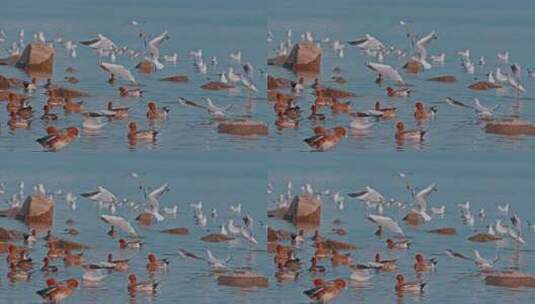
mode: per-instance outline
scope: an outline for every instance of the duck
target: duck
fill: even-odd
[[[16,264],[14,263],[10,263],[10,267],[9,265],[10,270],[7,274],[7,276],[12,282],[19,281],[28,281],[30,277],[33,272],[17,268]]]
[[[36,231],[37,230],[33,229],[30,232],[30,234],[24,234],[23,236],[25,245],[26,244],[35,244],[37,242]]]
[[[275,265],[284,265],[288,259],[288,255],[289,249],[286,247],[279,244],[276,245],[275,252],[274,261]]]
[[[343,103],[339,102],[336,98],[333,98],[331,105],[331,111],[334,113],[347,113],[351,112],[352,108],[350,102]]]
[[[78,102],[74,102],[69,98],[65,98],[64,105],[63,103],[63,108],[66,112],[71,113],[80,113],[84,111],[84,108],[83,101]]]
[[[141,240],[135,239],[137,240],[127,241],[123,239],[120,239],[118,240],[119,246],[121,249],[131,248],[129,249],[139,249],[144,244]]]
[[[169,111],[171,110],[167,107],[162,107],[161,109],[157,108],[157,107],[156,103],[152,101],[148,103],[148,108],[147,117],[149,120],[153,120],[166,119]]]
[[[139,292],[146,293],[155,293],[159,284],[159,283],[155,281],[150,280],[152,281],[137,282],[137,278],[135,274],[133,273],[128,276],[128,291],[131,293]]]
[[[9,112],[15,112],[21,107],[22,103],[23,102],[19,99],[17,99],[13,93],[9,93],[8,95],[6,109]]]
[[[147,270],[150,272],[163,271],[167,271],[167,270],[169,263],[168,259],[164,259],[160,260],[157,259],[155,254],[151,253],[149,253],[147,257],[148,258],[148,262],[146,266]]]
[[[113,225],[112,226],[111,224],[110,229],[107,233],[107,235],[108,235],[113,238],[115,238],[117,234],[117,233]]]
[[[62,302],[65,299],[70,296],[79,285],[78,280],[74,279],[68,279],[64,284],[48,287],[41,290],[37,291],[37,294],[47,301],[54,303]]]
[[[386,88],[387,96],[392,97],[405,97],[410,96],[411,91],[407,88],[405,88],[393,89],[392,87],[388,87]]]
[[[79,230],[75,229],[77,228],[69,227],[64,229],[65,233],[70,235],[75,236],[79,234]]]
[[[139,97],[143,96],[143,92],[145,92],[140,88],[126,89],[126,88],[121,86],[120,88],[119,86],[119,92],[121,97]]]
[[[416,254],[415,256],[415,260],[414,269],[418,272],[425,272],[434,270],[436,265],[438,261],[434,258],[428,260],[424,259],[423,255],[421,254]]]
[[[319,260],[323,258],[327,258],[331,256],[333,251],[321,243],[318,243],[318,244],[314,253],[314,257]]]
[[[405,140],[405,139],[417,141],[421,141],[423,140],[426,133],[426,131],[422,130],[405,130],[405,126],[402,122],[398,122],[396,125],[396,129],[395,138],[398,140]]]
[[[304,140],[309,146],[320,151],[324,151],[328,150],[332,148],[338,144],[342,138],[346,136],[346,128],[338,126],[333,129],[333,132],[329,132],[326,134],[315,135]]]
[[[54,273],[58,271],[58,267],[53,265],[50,265],[50,261],[48,257],[46,255],[43,259],[43,266],[39,269],[43,272],[48,273]]]
[[[397,108],[393,107],[389,108],[381,108],[381,105],[379,101],[378,100],[375,104],[375,111],[381,112],[382,113],[381,118],[387,119],[395,117],[396,115]]]
[[[62,97],[58,96],[54,93],[53,93],[51,94],[50,94],[47,100],[47,103],[46,103],[50,108],[55,107],[63,106],[64,102],[64,100]],[[53,90],[52,92],[54,92]]]
[[[129,260],[127,259],[119,260],[115,260],[113,259],[113,255],[110,253],[109,252],[107,259],[107,261],[108,263],[113,265],[113,269],[117,271],[127,271],[129,268]]]
[[[9,127],[13,130],[20,128],[27,128],[30,126],[31,122],[31,121],[18,116],[16,113],[17,112],[10,112],[10,118],[8,122]]]
[[[60,150],[64,148],[73,142],[78,136],[79,132],[78,128],[74,127],[68,127],[65,132],[61,131],[50,135],[45,136],[36,140],[45,150],[50,151],[56,151]]]
[[[426,109],[423,103],[419,101],[418,100],[415,104],[415,108],[414,117],[418,120],[423,120],[434,117],[437,111],[436,107],[431,107],[428,109]]]
[[[316,104],[312,104],[311,109],[310,107],[311,113],[308,117],[309,120],[316,120],[322,121],[326,119],[326,117],[324,114],[318,113],[317,112],[318,107],[317,106]]]
[[[47,104],[46,103],[43,107],[43,115],[41,116],[41,120],[48,121],[54,121],[58,119],[58,115],[54,113],[50,113],[50,106]]]
[[[307,270],[310,272],[318,272],[322,273],[326,271],[326,269],[324,266],[318,265],[317,266],[318,260],[318,259],[314,254],[311,259],[311,267]]]
[[[304,291],[304,294],[308,296],[309,298],[313,300],[321,303],[325,303],[330,301],[337,297],[346,286],[345,280],[341,279],[335,279],[334,281],[325,283],[319,286]]]
[[[31,79],[31,82],[27,82],[25,81],[23,82],[23,86],[26,92],[32,92],[36,90],[37,88],[36,83],[36,79],[35,77]]]
[[[350,255],[348,254],[340,254],[336,251],[333,251],[331,258],[331,264],[332,262],[333,266],[344,265],[348,265],[352,263],[352,259]]]
[[[277,120],[275,121],[275,125],[279,128],[281,129],[286,128],[296,128],[298,125],[298,121],[289,117],[285,115],[279,115],[281,114],[277,115]]]
[[[72,76],[68,76],[64,77],[64,80],[72,84],[76,84],[80,82],[76,77]]]
[[[48,242],[47,247],[48,245],[48,249],[46,257],[48,257],[48,259],[53,260],[59,258],[64,257],[64,251],[59,248],[56,247],[56,243],[52,241],[50,242]]]
[[[24,119],[31,119],[33,116],[33,110],[31,106],[29,106],[22,104],[16,112],[17,116],[18,116]]]
[[[399,249],[403,250],[408,249],[411,243],[411,241],[410,240],[406,240],[394,241],[390,239],[387,239],[386,242],[387,248],[390,249]]]
[[[115,108],[114,109],[113,104],[110,100],[107,105],[107,110],[113,112],[114,115],[112,116],[115,118],[119,118],[119,119],[128,117],[128,113],[129,109],[128,107]]]
[[[84,262],[83,252],[81,252],[77,254],[72,254],[71,255],[70,250],[66,249],[65,251],[64,249],[64,257],[63,262],[64,260],[65,265],[69,266],[73,266],[80,265]]]
[[[28,271],[32,269],[33,269],[33,262],[31,258],[27,257],[25,253],[23,252],[21,252],[19,260],[16,264],[16,267],[20,269]]]
[[[381,270],[388,271],[393,271],[397,269],[397,259],[387,260],[382,260],[380,255],[378,252],[375,256],[375,263],[381,264]]]
[[[426,285],[426,283],[418,282],[405,282],[405,278],[402,274],[398,274],[396,277],[396,283],[395,288],[396,292],[412,292],[419,293],[423,292],[424,288]]]
[[[152,141],[156,140],[157,136],[159,133],[158,131],[148,130],[137,130],[137,124],[134,122],[129,122],[128,127],[128,132],[127,136],[130,141],[142,140],[143,141]]]

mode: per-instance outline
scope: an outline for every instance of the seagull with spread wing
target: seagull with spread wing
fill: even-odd
[[[367,62],[367,67],[373,71],[378,74],[379,78],[387,78],[397,82],[401,85],[404,85],[405,83],[398,71],[391,66],[389,65],[379,63]]]
[[[122,65],[111,63],[102,62],[99,65],[102,69],[109,73],[110,73],[110,77],[109,82],[111,82],[115,80],[115,76],[118,76],[122,78],[135,84],[137,83],[134,77],[129,70]]]
[[[159,60],[160,53],[159,48],[162,42],[169,39],[170,38],[168,35],[168,31],[164,31],[164,32],[149,41],[148,46],[148,53],[149,51],[150,58],[146,58],[150,61],[154,63],[155,67],[159,70],[163,68],[164,66]]]

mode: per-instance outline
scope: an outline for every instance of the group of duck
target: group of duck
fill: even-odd
[[[496,268],[499,257],[488,259],[481,256],[477,249],[473,250],[474,257],[449,249],[428,258],[416,250],[412,267],[418,280],[408,281],[398,267],[398,259],[384,259],[381,251],[376,252],[372,261],[358,262],[347,252],[356,248],[352,243],[326,237],[316,230],[310,238],[301,227],[295,232],[282,229],[275,229],[251,217],[240,204],[228,206],[229,217],[228,222],[217,224],[220,216],[215,208],[205,212],[202,202],[190,204],[195,223],[204,231],[207,227],[220,226],[220,232],[212,232],[200,239],[206,242],[235,242],[244,241],[250,251],[260,243],[254,233],[255,226],[260,225],[263,231],[267,231],[267,252],[274,255],[273,260],[276,280],[282,283],[299,280],[305,271],[311,275],[313,287],[305,291],[305,295],[318,302],[327,302],[335,298],[352,282],[359,284],[369,282],[374,275],[396,273],[393,291],[400,296],[406,293],[421,294],[429,281],[425,280],[425,274],[434,272],[438,264],[437,256],[441,256],[473,262],[482,275],[500,272]],[[8,279],[14,283],[28,281],[34,272],[41,271],[46,279],[46,287],[36,293],[49,302],[59,302],[73,293],[82,281],[86,284],[98,284],[114,273],[129,272],[125,289],[134,297],[137,293],[155,294],[160,283],[154,275],[168,271],[170,262],[167,258],[159,259],[154,251],[146,254],[146,270],[150,279],[139,281],[136,273],[129,267],[130,259],[117,259],[109,252],[105,261],[91,262],[85,259],[83,245],[56,236],[49,230],[44,237],[40,237],[34,228],[27,233],[11,230],[7,231],[11,241],[21,240],[24,245],[12,243],[0,243],[1,252],[7,253]],[[377,190],[367,185],[363,190],[348,193],[347,197],[358,200],[365,210],[366,218],[377,227],[375,235],[389,255],[396,252],[412,250],[419,246],[418,242],[405,234],[399,223],[385,214],[410,211],[426,222],[446,216],[446,206],[429,206],[430,195],[438,189],[435,183],[421,189],[414,187],[403,173],[399,176],[405,183],[413,201],[405,202],[395,199],[388,199]],[[80,193],[81,197],[94,202],[112,214],[100,214],[100,219],[111,227],[107,233],[118,250],[145,251],[150,245],[150,241],[142,239],[128,220],[116,214],[122,208],[130,208],[148,213],[158,222],[165,221],[167,216],[177,216],[178,206],[160,208],[161,197],[170,190],[168,183],[154,188],[147,187],[137,173],[130,173],[139,190],[144,193],[145,203],[136,203],[126,198],[121,200],[109,190],[99,185],[95,191]],[[491,241],[502,242],[497,248],[507,245],[506,239],[512,240],[517,251],[527,244],[523,237],[523,222],[507,203],[496,208],[500,217],[488,224],[488,232],[483,232]],[[222,275],[233,271],[232,258],[218,259],[206,248],[206,258],[180,247],[173,255],[189,260],[204,261],[215,274]],[[344,211],[345,195],[330,190],[316,191],[307,183],[301,189],[300,197],[314,197],[326,204],[332,200],[338,211]],[[487,222],[487,216],[483,207],[475,215],[470,202],[457,205],[464,225],[473,228],[477,220],[479,225]],[[61,190],[48,194],[41,184],[35,187],[35,195],[58,200],[63,198],[74,211],[77,198],[70,192],[66,194]],[[286,192],[277,195],[271,183],[267,185],[267,193],[278,197],[276,201],[277,208],[289,208],[296,195],[289,181]],[[53,278],[61,274],[60,268],[52,263],[59,259],[68,267],[82,267],[85,272],[82,278],[71,278],[59,281]],[[325,259],[331,262],[333,268],[347,268],[352,272],[349,278],[326,279],[330,275],[330,268],[321,264]],[[42,244],[48,248],[39,267],[30,256],[35,248]],[[20,208],[25,186],[21,182],[19,192],[11,196],[10,209]],[[331,234],[343,237],[348,233],[342,226],[344,222],[335,218]],[[73,219],[67,219],[65,233],[73,237],[77,236],[79,232]],[[298,256],[309,254],[308,248],[313,248],[309,267]],[[188,233],[187,227],[161,231],[183,235]],[[429,232],[450,235],[453,228],[441,228]],[[511,225],[502,224],[503,217],[510,221]],[[1,194],[6,193],[5,186],[0,184]],[[236,219],[243,221],[242,225],[237,224]],[[531,230],[535,226],[528,222]],[[321,209],[329,209],[329,204]]]
[[[81,130],[88,134],[100,132],[109,122],[128,119],[130,110],[128,106],[117,106],[111,101],[106,102],[105,108],[98,110],[90,110],[86,102],[74,100],[89,96],[86,92],[63,86],[64,83],[77,84],[81,81],[73,75],[79,71],[71,66],[64,70],[68,75],[62,80],[55,81],[51,78],[41,79],[42,75],[25,80],[14,77],[1,77],[7,84],[0,92],[0,101],[7,101],[6,109],[9,118],[7,124],[11,131],[30,128],[33,121],[37,119],[42,120],[46,135],[36,141],[47,151],[57,151],[69,145],[81,134]],[[109,38],[99,33],[94,39],[79,42],[79,44],[88,48],[99,58],[98,66],[111,76],[107,83],[113,87],[121,80],[116,96],[109,96],[110,100],[120,96],[121,101],[132,99],[142,99],[147,89],[137,81],[130,70],[124,66],[116,63],[116,60],[134,60],[139,57],[143,58],[142,62],[149,62],[150,69],[161,70],[166,66],[160,61],[174,65],[178,63],[178,54],[160,56],[160,45],[170,38],[166,30],[153,38],[142,30],[138,22],[131,23],[138,31],[144,46],[140,49],[119,46]],[[252,64],[243,60],[241,51],[230,52],[228,71],[218,71],[218,59],[214,55],[208,60],[204,58],[203,50],[191,51],[189,58],[192,60],[196,72],[209,81],[212,74],[219,75],[219,81],[210,81],[209,84],[228,89],[235,88],[240,84],[249,94],[257,92],[253,77],[254,69]],[[131,145],[140,142],[154,142],[160,133],[159,126],[168,116],[171,109],[167,106],[160,106],[154,101],[148,100],[146,115],[150,128],[142,130],[138,127],[138,122],[132,120],[127,123],[126,138]],[[66,41],[61,37],[48,41],[43,32],[35,33],[33,43],[40,43],[48,45],[56,50],[62,48],[66,50],[67,60],[73,60],[78,57],[77,44],[71,40]],[[63,119],[58,113],[54,113],[54,108],[62,108],[65,115],[80,114],[83,120],[82,126],[69,126],[63,130],[55,126]],[[21,50],[25,47],[24,30],[20,30],[19,41],[13,41],[9,50],[9,58],[21,56]],[[187,104],[205,108],[217,116],[224,115],[225,108],[214,105],[208,98],[208,106],[192,102]],[[184,75],[166,77],[161,79],[170,82],[188,82],[188,77]],[[35,104],[42,95],[48,96],[42,107],[42,113],[38,113]],[[234,71],[233,65],[243,69],[242,73]],[[3,44],[9,41],[2,30]]]
[[[296,70],[297,80],[273,76],[279,72],[274,67],[268,76],[268,99],[275,102],[274,106],[276,118],[275,124],[279,129],[296,128],[302,120],[309,119],[315,135],[304,140],[314,150],[324,151],[332,148],[345,137],[349,130],[358,134],[370,130],[374,123],[396,119],[399,106],[407,104],[399,104],[395,107],[383,107],[381,100],[377,100],[373,109],[358,112],[350,102],[343,102],[339,100],[353,98],[356,94],[339,88],[347,82],[340,67],[336,66],[333,70],[334,76],[323,82],[337,85],[325,86],[320,79],[325,79],[317,73],[306,70],[302,72]],[[386,60],[408,62],[403,67],[408,75],[431,69],[435,66],[445,65],[446,53],[428,57],[428,48],[431,42],[439,37],[435,31],[420,37],[410,30],[409,25],[402,21],[399,25],[406,30],[409,48],[402,48],[384,43],[377,38],[368,34],[355,40],[348,41],[347,45],[357,47],[368,60],[365,66],[378,77],[374,81],[380,88],[387,82],[386,89],[380,94],[390,102],[405,100],[413,95],[414,85],[408,84],[398,69],[385,63]],[[519,63],[511,63],[509,51],[497,53],[497,67],[495,71],[487,69],[488,64],[484,57],[480,58],[477,65],[481,71],[487,70],[488,78],[468,87],[474,90],[491,89],[506,93],[509,86],[519,96],[527,92],[523,83],[523,70]],[[429,135],[425,122],[433,121],[437,113],[437,107],[428,105],[418,97],[414,104],[414,117],[417,127],[409,130],[406,126],[407,122],[395,121],[393,135],[398,145],[406,141],[421,143]],[[322,51],[321,60],[331,59],[325,53],[330,50],[334,51],[334,57],[343,58],[346,44],[338,40],[332,41],[330,37],[316,39],[312,32],[306,32],[300,38],[302,43],[311,43]],[[273,47],[274,56],[271,65],[278,65],[276,59],[294,56],[293,30],[289,29],[285,38],[277,44],[272,31],[268,32],[268,44]],[[480,121],[487,121],[497,118],[494,112],[498,107],[485,107],[475,97],[473,105],[448,97],[444,100],[449,105],[473,110]],[[474,74],[475,66],[469,49],[457,52],[456,56],[460,59],[465,73]],[[328,129],[323,126],[329,123],[328,119],[337,115],[348,115],[351,121],[349,127],[341,125]],[[428,79],[436,82],[451,83],[457,81],[455,76],[444,75]],[[528,78],[535,78],[535,71],[527,69]],[[309,115],[303,118],[304,107],[310,107]],[[328,108],[332,114],[320,113],[321,108]],[[503,72],[502,67],[511,68],[510,73]]]

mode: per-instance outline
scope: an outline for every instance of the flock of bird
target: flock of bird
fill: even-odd
[[[127,66],[117,63],[138,60],[149,63],[154,70],[159,71],[169,66],[173,67],[182,62],[191,60],[195,71],[211,85],[215,85],[220,90],[232,91],[234,96],[242,90],[250,97],[258,92],[254,79],[255,67],[249,62],[243,59],[242,52],[238,50],[230,53],[226,62],[228,69],[221,67],[217,57],[206,58],[202,49],[191,51],[188,58],[179,58],[176,52],[166,55],[160,55],[160,48],[170,37],[167,30],[155,36],[145,33],[138,22],[132,20],[132,25],[138,33],[141,46],[120,46],[107,36],[98,33],[94,39],[76,42],[62,37],[48,40],[43,32],[36,33],[31,41],[25,41],[25,31],[20,29],[18,41],[10,41],[4,31],[0,31],[0,43],[11,45],[7,49],[8,58],[19,56],[28,42],[46,44],[55,49],[56,54],[64,48],[66,57],[74,63],[79,56],[78,46],[89,48],[97,59],[98,66],[109,75],[108,84],[103,81],[101,86],[115,86],[120,83],[115,96],[110,96],[104,108],[98,110],[83,101],[74,101],[91,93],[80,91],[62,84],[75,85],[84,80],[76,77],[77,68],[70,66],[64,71],[69,75],[60,81],[54,81],[58,76],[41,79],[30,75],[29,79],[21,79],[14,77],[5,77],[10,85],[9,90],[1,91],[0,100],[7,101],[8,127],[12,132],[32,128],[32,121],[41,120],[46,135],[36,141],[47,151],[57,151],[70,145],[83,131],[92,134],[104,131],[107,124],[120,120],[128,120],[132,111],[129,106],[117,106],[111,100],[121,97],[120,103],[135,99],[144,101],[145,95],[152,90],[137,81],[132,71]],[[139,122],[129,120],[125,137],[132,146],[139,142],[154,142],[161,133],[163,121],[170,118],[168,106],[159,106],[157,102],[149,99],[146,105],[146,115],[150,128],[142,130],[138,127]],[[217,119],[227,118],[229,107],[215,105],[211,98],[206,98],[206,104],[177,97],[175,104],[206,109],[211,116]],[[72,125],[65,129],[61,129],[56,126],[68,115],[81,115],[83,120],[81,126]],[[188,75],[178,75],[160,79],[172,82],[188,82]],[[64,117],[53,110],[57,108],[63,109]],[[211,81],[215,77],[219,78]]]
[[[304,140],[313,149],[321,151],[331,149],[346,136],[349,131],[357,134],[370,132],[374,125],[383,125],[389,121],[395,121],[392,138],[399,144],[406,142],[420,143],[429,136],[428,126],[436,119],[441,119],[437,114],[438,107],[425,102],[425,94],[408,78],[413,74],[460,61],[463,72],[482,82],[486,89],[492,88],[502,95],[513,93],[518,98],[526,93],[525,82],[534,81],[535,71],[528,68],[526,73],[521,65],[513,60],[508,51],[498,52],[494,63],[482,56],[475,60],[469,49],[458,51],[451,60],[445,53],[430,55],[428,50],[439,36],[435,30],[423,35],[418,35],[411,30],[407,22],[401,21],[400,25],[406,32],[407,46],[399,46],[387,43],[369,34],[346,43],[329,37],[317,38],[310,32],[303,33],[299,40],[311,43],[322,50],[322,61],[334,58],[344,58],[346,46],[356,47],[367,60],[364,67],[355,67],[365,73],[372,73],[377,76],[375,80],[380,92],[374,107],[368,110],[356,109],[360,104],[358,97],[370,93],[366,92],[349,92],[343,88],[349,80],[344,77],[344,67],[335,65],[331,75],[326,77],[323,69],[321,76],[308,73],[297,73],[296,80],[275,76],[281,72],[275,68],[269,70],[272,84],[268,86],[268,94],[275,103],[276,124],[279,129],[296,128],[308,119],[315,135]],[[496,111],[499,106],[484,106],[477,97],[471,102],[461,101],[453,97],[455,93],[447,93],[451,96],[444,96],[443,104],[457,108],[472,110],[477,120],[484,123],[496,119],[512,118],[519,117],[521,113],[505,114]],[[267,41],[272,48],[273,58],[289,56],[295,41],[291,28],[285,37],[276,42],[274,34],[269,30]],[[398,114],[400,107],[413,107],[415,128],[409,130],[406,125],[414,123],[406,121],[399,121]],[[324,128],[335,116],[347,116],[350,121],[349,125],[338,125],[333,128]],[[452,75],[443,75],[428,79],[450,84],[458,80]],[[341,102],[342,99],[357,99],[352,102]],[[404,64],[405,73],[396,67]],[[387,102],[394,105],[387,107],[382,104]],[[322,112],[323,107],[333,114]],[[305,114],[307,108],[310,108],[310,114]],[[482,80],[479,75],[488,75]],[[407,103],[411,98],[416,101]],[[409,63],[417,67],[412,69]]]
[[[362,253],[358,259],[350,252],[356,248],[354,240],[347,242],[342,239],[347,235],[344,221],[337,219],[331,222],[332,227],[318,226],[307,232],[297,226],[295,231],[274,228],[278,220],[253,219],[245,204],[228,205],[223,211],[207,207],[201,201],[189,204],[172,205],[161,200],[171,189],[167,183],[149,188],[140,174],[132,172],[130,176],[142,198],[122,198],[103,186],[90,191],[77,194],[60,189],[48,193],[42,183],[34,187],[34,196],[47,197],[55,202],[57,208],[69,208],[76,210],[79,199],[90,201],[99,206],[98,218],[109,227],[107,234],[111,242],[99,245],[109,251],[106,258],[100,261],[88,260],[84,254],[90,247],[67,247],[81,232],[77,227],[77,219],[66,219],[67,228],[61,233],[48,230],[43,237],[34,228],[26,232],[8,229],[9,241],[1,244],[2,253],[6,254],[8,280],[15,284],[24,284],[34,279],[36,271],[42,273],[46,286],[36,293],[47,301],[57,303],[74,294],[78,287],[97,286],[109,280],[124,279],[125,292],[134,297],[140,293],[149,294],[158,293],[162,278],[157,275],[174,269],[172,255],[188,262],[204,262],[217,277],[243,268],[240,259],[216,257],[210,248],[215,241],[234,248],[241,242],[249,251],[257,251],[266,245],[268,254],[273,256],[272,270],[276,281],[282,284],[311,279],[313,287],[303,292],[313,301],[324,303],[336,298],[350,284],[370,284],[376,276],[390,276],[393,272],[392,294],[422,294],[428,284],[433,284],[434,276],[427,276],[439,268],[463,261],[473,263],[475,271],[483,276],[500,271],[517,269],[519,265],[502,263],[498,254],[502,247],[504,255],[512,246],[517,253],[526,245],[524,235],[535,228],[531,222],[524,222],[508,202],[497,206],[495,211],[476,208],[468,202],[460,203],[455,206],[437,205],[430,197],[439,189],[435,183],[422,188],[414,187],[405,173],[398,175],[408,194],[409,200],[389,198],[371,186],[345,194],[331,190],[315,190],[309,183],[302,186],[300,191],[295,191],[291,181],[279,193],[270,182],[266,187],[266,193],[277,209],[289,207],[295,196],[314,197],[321,201],[323,211],[334,208],[335,212],[345,213],[346,200],[358,205],[369,225],[364,224],[369,234],[374,236],[378,250],[368,262]],[[435,255],[426,258],[421,251],[425,244],[405,232],[406,224],[394,220],[407,212],[417,214],[427,224],[457,212],[462,226],[488,236],[496,245],[496,257],[484,258],[474,244],[472,252],[468,254],[437,244]],[[143,223],[131,223],[127,216],[128,210],[150,214],[156,222],[167,222],[191,214],[200,232],[209,233],[203,237],[205,253],[201,254],[180,247],[174,252],[154,252],[151,238],[142,235],[152,232],[149,225],[141,235],[137,230]],[[21,208],[26,196],[24,182],[11,193],[4,183],[0,184],[0,195],[9,197],[9,210]],[[398,259],[384,259],[385,255],[392,256],[407,250],[413,258],[413,273],[401,272]],[[56,260],[62,260],[66,268],[82,267],[84,274],[80,277],[72,277],[60,280],[65,270],[57,264]],[[129,259],[117,259],[112,252],[116,250],[138,252]],[[145,270],[134,269],[129,265],[140,256],[147,261]],[[327,280],[335,269],[349,269],[349,276]],[[161,231],[170,233],[187,234],[189,226]],[[47,247],[46,255],[38,257],[36,249],[43,245]],[[253,264],[248,266],[262,273],[272,272]],[[451,222],[449,228],[437,229],[429,232],[451,229],[459,225]],[[61,201],[65,202],[64,206],[58,207]],[[60,235],[70,235],[68,240]],[[405,279],[415,276],[415,280]],[[137,279],[147,276],[146,280]],[[496,219],[489,215],[496,214]]]

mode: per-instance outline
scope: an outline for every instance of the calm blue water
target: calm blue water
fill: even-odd
[[[147,91],[141,99],[120,99],[116,88],[106,84],[107,75],[96,65],[98,59],[90,50],[79,45],[77,58],[72,60],[61,46],[56,51],[54,82],[62,83],[65,67],[76,67],[80,84],[70,86],[91,93],[85,100],[87,110],[103,109],[108,100],[131,109],[130,118],[146,128],[146,102],[153,100],[172,109],[168,120],[157,125],[162,135],[156,143],[129,148],[126,138],[126,120],[109,123],[99,134],[82,134],[73,145],[60,153],[42,153],[35,139],[44,134],[42,122],[36,119],[29,130],[7,130],[5,107],[0,104],[0,180],[7,188],[0,201],[7,202],[22,180],[28,195],[37,183],[43,183],[49,192],[61,191],[78,194],[77,209],[72,211],[62,195],[56,195],[53,233],[92,246],[83,254],[90,263],[105,260],[107,253],[131,259],[131,271],[146,280],[146,256],[150,251],[171,260],[170,272],[156,275],[162,286],[157,295],[130,297],[127,292],[127,273],[112,273],[99,288],[80,287],[66,303],[173,303],[179,301],[198,303],[309,303],[302,291],[311,287],[312,276],[306,271],[313,251],[309,243],[296,253],[306,263],[297,282],[277,283],[272,257],[266,251],[265,225],[295,231],[293,225],[266,217],[266,212],[291,181],[295,195],[305,183],[310,183],[315,191],[345,194],[370,185],[389,198],[411,201],[399,172],[406,173],[410,182],[420,189],[435,181],[439,190],[430,197],[429,206],[446,206],[446,215],[417,228],[401,225],[415,245],[408,252],[386,251],[384,241],[374,238],[375,227],[365,217],[373,210],[346,196],[344,211],[338,210],[331,195],[322,195],[321,235],[355,244],[359,249],[352,252],[354,262],[369,262],[378,251],[386,258],[399,258],[400,272],[411,280],[417,277],[412,268],[415,252],[439,258],[438,271],[423,275],[428,284],[424,295],[397,297],[394,292],[394,273],[379,273],[364,286],[351,283],[335,302],[340,303],[530,303],[535,295],[530,289],[509,289],[486,286],[472,263],[447,258],[443,253],[448,248],[470,255],[472,249],[478,249],[485,258],[499,254],[498,270],[513,267],[535,274],[534,234],[526,225],[533,220],[534,139],[530,137],[504,137],[484,133],[472,111],[453,108],[444,103],[446,95],[470,104],[473,97],[478,97],[484,105],[500,104],[498,116],[516,115],[533,121],[535,82],[525,74],[526,67],[534,67],[533,20],[535,5],[530,1],[450,1],[442,4],[423,1],[278,1],[213,0],[191,1],[72,1],[60,0],[45,2],[7,0],[0,12],[0,26],[11,41],[18,40],[18,29],[25,28],[27,42],[36,31],[44,31],[47,37],[77,41],[91,38],[98,31],[120,44],[139,50],[142,46],[131,20],[139,21],[143,30],[153,35],[167,29],[171,38],[162,45],[161,54],[179,53],[180,62],[148,76],[133,73]],[[295,79],[295,75],[278,67],[266,67],[266,60],[291,27],[296,42],[303,31],[312,31],[315,38],[345,41],[368,33],[400,48],[408,45],[398,21],[407,20],[412,31],[421,34],[437,29],[439,38],[430,44],[429,54],[446,53],[446,63],[416,76],[402,74],[415,93],[408,99],[389,100],[364,65],[368,59],[354,47],[346,46],[344,59],[337,58],[328,44],[323,44],[322,83],[354,92],[359,96],[350,100],[357,111],[369,110],[377,99],[399,109],[399,119],[414,127],[413,104],[417,99],[438,107],[438,118],[423,125],[431,135],[423,144],[402,146],[403,154],[394,142],[394,121],[377,122],[367,135],[351,133],[330,153],[302,153],[310,149],[301,141],[312,133],[310,123],[303,119],[298,130],[276,130],[272,104],[266,101],[264,70],[273,75]],[[147,245],[141,250],[119,250],[116,241],[106,235],[108,227],[97,218],[108,211],[78,195],[100,185],[131,202],[145,201],[130,173],[137,172],[145,185],[155,187],[168,182],[172,191],[163,196],[161,206],[179,205],[179,214],[145,229],[133,221],[141,211],[119,206],[116,213],[131,221]],[[250,116],[269,124],[270,136],[263,138],[240,138],[218,134],[207,113],[177,104],[179,95],[196,101],[209,96],[217,105],[232,105],[232,116]],[[184,259],[175,255],[180,247],[203,256],[206,248],[220,258],[232,256],[231,268],[248,267],[269,277],[270,285],[267,289],[243,290],[219,286],[205,263]],[[523,82],[528,92],[519,99],[511,91],[474,93],[465,87],[497,66],[495,53],[509,49],[512,61],[524,66]],[[496,207],[507,202],[523,221],[526,245],[519,251],[511,241],[498,244],[474,244],[466,239],[498,218],[510,222]],[[231,93],[202,91],[199,86],[231,67],[240,71],[240,66],[229,61],[229,53],[241,49],[243,59],[256,66],[255,82],[260,92],[251,96],[243,89]],[[260,244],[252,247],[242,240],[228,245],[203,243],[198,239],[231,219],[241,220],[229,212],[229,205],[239,204],[255,219],[254,232]],[[0,263],[0,303],[42,303],[34,292],[43,287],[45,278],[38,270],[28,282],[9,283],[5,263]],[[203,48],[206,60],[216,55],[220,64],[203,76],[196,73],[188,52]],[[456,51],[470,48],[474,62],[484,55],[488,64],[471,76],[463,73]],[[464,226],[456,204],[470,200],[474,214],[484,207],[488,216],[471,227]],[[220,217],[208,220],[207,228],[197,227],[189,204],[202,200],[206,214],[216,207]],[[425,230],[447,226],[456,227],[458,236],[444,237],[428,234]],[[81,268],[64,268],[61,260],[54,263],[60,267],[59,279],[83,276]],[[62,110],[54,110],[62,117],[57,126],[82,125],[80,115],[64,115]],[[189,75],[190,83],[177,85],[160,82],[159,78],[176,74]],[[347,267],[332,268],[327,260],[320,263],[328,267],[327,279],[350,276]],[[426,77],[454,74],[459,82],[449,85],[427,82]],[[334,67],[340,67],[348,83],[340,86],[329,82]],[[27,227],[15,220],[0,218],[0,227],[28,231]],[[186,226],[191,235],[177,236],[162,234],[158,230]],[[81,234],[74,238],[62,234],[70,217]],[[39,266],[46,250],[40,241],[30,253]],[[348,117],[330,115],[326,126],[349,125]],[[29,79],[17,69],[0,66],[0,74]],[[342,237],[330,233],[336,218],[349,233]],[[139,60],[121,56],[116,61],[133,70]],[[313,99],[308,89],[298,101],[307,111]],[[39,90],[30,101],[39,110],[46,99]],[[406,213],[387,207],[384,213],[399,221]],[[399,68],[404,62],[389,56],[385,62]],[[268,29],[275,35],[273,44],[265,42]],[[7,43],[0,45],[0,57],[6,56]],[[273,194],[265,193],[268,182],[274,186]]]

